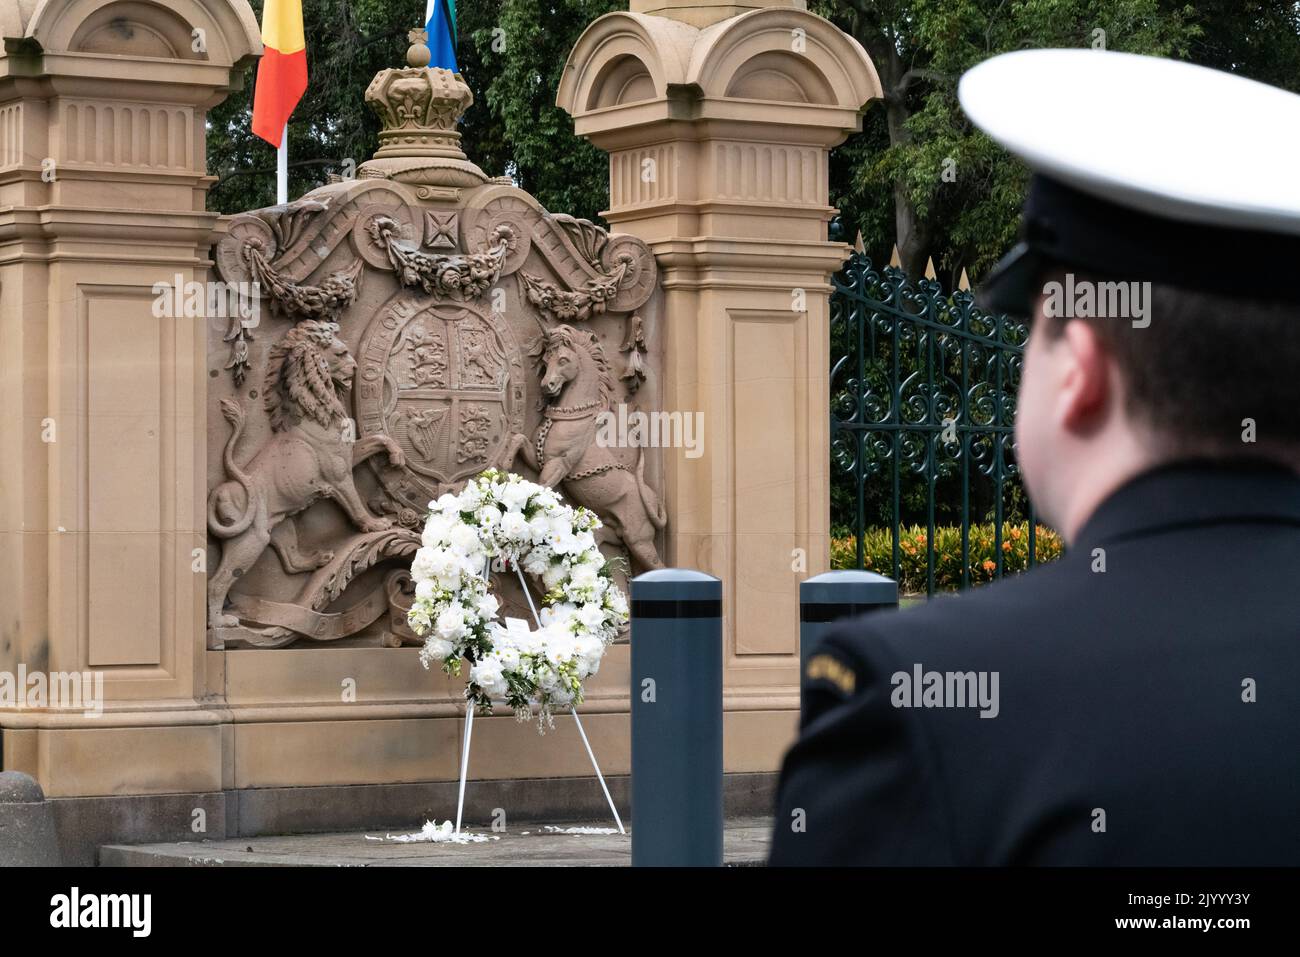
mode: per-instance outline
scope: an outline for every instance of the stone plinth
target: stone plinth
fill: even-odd
[[[656,255],[666,293],[664,336],[664,409],[703,412],[705,444],[703,456],[665,455],[669,566],[700,568],[724,580],[728,771],[743,752],[748,768],[775,768],[795,729],[798,704],[798,582],[827,568],[829,556],[828,343],[829,279],[849,250],[828,240],[828,151],[858,129],[864,104],[881,95],[876,71],[858,43],[795,2],[736,4],[647,0],[594,21],[569,55],[557,102],[573,115],[576,131],[610,154],[610,209],[604,214],[617,230],[642,238]]]

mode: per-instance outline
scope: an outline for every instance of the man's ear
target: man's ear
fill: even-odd
[[[1059,397],[1058,409],[1061,423],[1066,429],[1081,434],[1088,434],[1100,427],[1114,398],[1113,363],[1110,355],[1095,327],[1089,322],[1077,319],[1066,321],[1058,348],[1063,349],[1065,365]]]

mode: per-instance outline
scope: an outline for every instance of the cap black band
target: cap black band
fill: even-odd
[[[1031,179],[1021,230],[1022,243],[998,264],[980,289],[980,304],[998,311],[1028,316],[1040,292],[1044,269],[1052,266],[1079,270],[1107,280],[1151,282],[1222,295],[1241,295],[1245,288],[1252,299],[1300,301],[1300,287],[1293,276],[1300,259],[1300,236],[1253,230],[1236,229],[1171,219],[1147,213],[1089,194],[1038,173]],[[1248,273],[1233,268],[1239,263]]]

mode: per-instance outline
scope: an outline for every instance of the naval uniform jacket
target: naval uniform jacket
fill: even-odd
[[[1264,465],[1185,463],[1149,471],[1121,487],[1098,507],[1064,557],[1008,580],[908,609],[869,614],[844,623],[810,651],[805,669],[800,737],[784,759],[770,862],[780,865],[1300,865],[1300,476]]]

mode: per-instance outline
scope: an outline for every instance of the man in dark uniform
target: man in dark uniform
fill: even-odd
[[[980,295],[989,308],[1033,317],[1016,413],[1018,460],[1035,506],[1069,543],[1066,555],[1023,576],[896,613],[876,613],[846,623],[808,654],[800,738],[784,760],[771,859],[774,864],[1300,865],[1300,166],[1300,97],[1187,64],[1092,51],[1029,51],[989,60],[962,79],[961,102],[973,121],[1033,169],[1020,245],[993,272]]]

